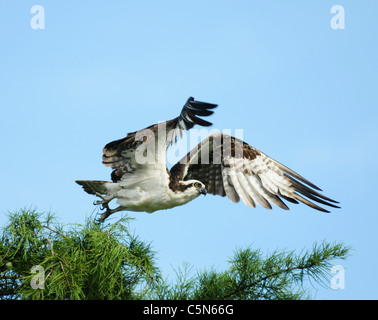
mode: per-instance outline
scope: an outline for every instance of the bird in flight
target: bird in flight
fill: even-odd
[[[330,212],[317,204],[338,208],[335,201],[321,194],[321,189],[297,173],[241,140],[232,136],[220,133],[211,134],[188,153],[169,170],[166,163],[167,148],[181,136],[183,130],[189,130],[195,125],[208,127],[213,124],[201,118],[212,114],[217,105],[196,100],[191,96],[183,107],[179,116],[171,120],[150,126],[139,131],[128,133],[126,137],[109,143],[103,149],[102,163],[106,166],[112,168],[111,181],[75,180],[87,193],[95,195],[102,199],[94,202],[105,210],[98,221],[103,221],[113,213],[125,210],[151,213],[158,210],[167,209],[186,204],[201,195],[211,194],[226,197],[232,202],[237,203],[241,200],[249,207],[255,207],[256,203],[265,208],[271,209],[273,204],[285,210],[289,209],[283,200],[293,203],[301,202],[319,211]],[[110,210],[109,201],[117,199],[118,207]]]

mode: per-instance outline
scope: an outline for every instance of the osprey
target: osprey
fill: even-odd
[[[109,143],[103,149],[103,165],[112,168],[111,181],[77,180],[87,193],[96,195],[102,199],[94,203],[106,209],[99,220],[103,222],[109,215],[122,210],[151,212],[183,205],[203,194],[208,193],[225,197],[236,204],[241,199],[247,206],[254,207],[256,203],[267,209],[272,209],[271,203],[285,210],[289,209],[282,199],[295,203],[301,202],[315,209],[325,212],[330,212],[307,199],[336,208],[335,201],[319,193],[320,189],[297,173],[241,140],[229,135],[218,133],[212,134],[200,143],[168,171],[166,164],[166,149],[181,136],[183,130],[190,130],[194,125],[209,126],[213,124],[201,118],[212,114],[217,105],[194,100],[191,96],[183,107],[179,116],[171,120],[150,126],[142,130],[128,133],[126,137]],[[118,208],[109,209],[109,201],[117,198]]]

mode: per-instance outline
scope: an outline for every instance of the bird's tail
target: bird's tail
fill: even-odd
[[[85,191],[90,194],[94,194],[94,195],[98,194],[105,195],[107,194],[107,190],[105,184],[110,183],[109,181],[105,181],[87,180],[76,180],[75,182],[82,186],[84,190]]]

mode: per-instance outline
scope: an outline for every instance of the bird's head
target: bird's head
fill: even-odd
[[[184,181],[181,181],[180,183],[184,188],[184,192],[188,194],[192,195],[195,197],[199,196],[201,194],[205,195],[207,194],[207,190],[204,184],[201,182],[197,180],[188,180]]]

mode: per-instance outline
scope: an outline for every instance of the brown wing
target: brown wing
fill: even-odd
[[[162,170],[166,170],[166,150],[170,144],[180,136],[182,130],[188,130],[197,124],[203,126],[208,126],[212,125],[198,116],[209,116],[214,112],[210,111],[218,105],[194,100],[191,96],[186,102],[181,111],[180,116],[166,122],[152,125],[142,130],[130,133],[124,138],[108,143],[103,149],[103,164],[113,169],[111,176],[113,182],[120,180],[125,173],[131,173],[146,165],[159,162],[162,166]],[[160,134],[164,134],[164,139],[158,139]]]
[[[282,199],[295,203],[301,202],[315,209],[326,212],[330,212],[307,199],[329,206],[339,208],[333,204],[337,202],[319,193],[319,188],[295,172],[239,139],[219,133],[210,136],[203,141],[171,169],[171,174],[179,174],[183,180],[195,179],[201,181],[207,186],[208,192],[215,195],[226,196],[233,202],[237,202],[241,199],[247,206],[254,207],[256,203],[271,210],[271,203],[285,209],[289,209]]]

